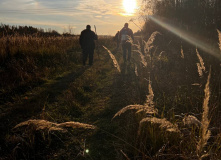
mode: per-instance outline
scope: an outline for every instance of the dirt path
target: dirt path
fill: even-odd
[[[0,127],[1,133],[2,135],[9,134],[12,127],[19,123],[19,122],[24,121],[31,118],[40,118],[39,115],[41,113],[45,103],[53,103],[56,101],[56,97],[60,95],[64,90],[68,89],[69,85],[77,78],[83,74],[87,68],[83,68],[79,65],[78,68],[76,68],[70,71],[66,72],[54,79],[50,80],[49,80],[45,83],[27,92],[22,95],[18,95],[16,98],[15,102],[9,102],[1,106],[0,119],[1,123]],[[1,144],[3,144],[4,139],[1,139]],[[4,138],[4,136],[1,136],[1,138]]]
[[[103,51],[99,58],[95,56],[95,61],[92,67],[88,66],[84,67],[80,65],[75,68],[40,86],[35,88],[21,96],[15,103],[8,103],[1,107],[0,119],[1,123],[0,130],[4,130],[4,135],[11,134],[11,128],[20,122],[30,119],[37,118],[35,119],[41,118],[42,109],[47,105],[46,111],[50,117],[45,118],[48,120],[55,121],[76,120],[85,123],[93,124],[99,128],[97,132],[92,137],[87,140],[87,145],[90,149],[92,159],[111,159],[116,156],[116,154],[113,143],[116,139],[118,124],[117,120],[116,122],[110,121],[116,112],[127,105],[137,103],[141,103],[143,99],[142,100],[140,85],[134,71],[134,64],[127,64],[127,68],[121,61],[121,54],[119,53],[115,54],[121,65],[122,73],[118,73],[117,69],[113,67],[112,61],[106,51]],[[68,110],[74,110],[73,102],[78,104],[79,108],[81,114],[77,115]],[[4,144],[4,139],[1,139],[1,144]],[[70,106],[65,106],[70,102]]]

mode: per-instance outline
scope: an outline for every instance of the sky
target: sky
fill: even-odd
[[[0,23],[18,26],[18,25],[25,26],[23,25],[31,26],[39,28],[46,29],[50,28],[59,32],[59,33],[68,32],[70,31],[74,34],[80,34],[81,31],[86,28],[87,24],[91,25],[93,31],[94,29],[94,25],[96,26],[96,30],[98,35],[113,35],[119,30],[123,27],[124,23],[129,22],[129,28],[136,32],[142,24],[142,21],[138,19],[139,15],[138,13],[142,0],[0,0]],[[129,21],[134,18],[133,22]]]

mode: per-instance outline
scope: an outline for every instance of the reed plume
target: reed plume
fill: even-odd
[[[210,137],[211,133],[209,129],[208,130],[209,124],[210,122],[208,118],[209,110],[209,105],[208,107],[210,96],[210,87],[209,87],[211,76],[211,67],[210,69],[206,85],[204,91],[205,95],[203,105],[203,111],[201,123],[202,124],[201,129],[201,136],[199,141],[197,145],[197,150],[198,156],[199,156],[201,160],[203,155],[204,156],[203,154],[202,156],[203,150],[203,149],[206,145],[208,140]]]
[[[184,125],[190,126],[195,125],[199,127],[201,127],[202,124],[201,123],[196,117],[192,115],[187,115],[189,116],[185,116],[183,119],[183,120]]]
[[[138,78],[138,73],[137,64],[135,64],[135,74]]]
[[[203,70],[205,73],[206,69],[204,63],[204,62],[198,51],[198,49],[196,49],[196,53],[199,61],[199,63],[197,63],[198,72],[200,77],[204,76],[203,75]]]
[[[60,123],[56,123],[44,120],[36,119],[32,120],[28,120],[20,123],[16,125],[13,129],[14,131],[18,130],[22,130],[22,128],[29,129],[31,129],[33,131],[39,131],[37,130],[45,131],[49,131],[47,132],[54,131],[66,131],[65,127],[66,128],[70,128],[77,129],[75,128],[91,129],[95,129],[95,126],[87,124],[76,122],[71,121],[69,122]]]
[[[147,67],[147,63],[145,59],[145,57],[141,51],[142,50],[132,50],[135,52],[139,53],[141,59],[141,63],[142,63],[144,67]]]
[[[161,51],[158,57],[158,60],[160,60],[164,52],[163,50],[162,53]]]
[[[129,105],[123,108],[114,115],[113,119],[118,116],[119,116],[129,110],[137,110],[136,114],[137,113],[142,112],[142,111],[146,113],[147,114],[157,114],[158,112],[158,110],[152,107],[146,105],[142,105],[136,104],[138,105]]]
[[[107,50],[114,64],[114,68],[115,66],[120,73],[121,71],[120,67],[115,57],[111,52],[111,51],[104,46],[102,47],[106,50]]]
[[[144,106],[148,106],[152,108],[154,108],[154,103],[153,98],[154,100],[154,94],[151,83],[150,78],[149,77],[149,81],[148,88],[149,93],[150,94],[146,95],[146,102],[145,100]]]
[[[184,54],[183,49],[181,44],[181,58],[185,59],[184,58]]]
[[[173,132],[180,133],[180,130],[179,130],[177,125],[175,124],[173,124],[164,118],[163,119],[154,117],[147,117],[145,118],[140,121],[139,131],[140,133],[140,129],[143,123],[146,122],[150,122],[151,124],[155,124],[160,125],[158,126],[162,129],[164,129],[169,132]]]
[[[204,65],[204,62],[198,51],[198,49],[196,49],[196,53],[200,63],[200,65],[203,71],[207,70],[206,69]]]
[[[139,53],[141,59],[141,63],[146,67],[147,66],[147,62],[146,62],[144,54],[143,54],[141,46],[139,41],[138,40],[138,44],[133,44],[133,47],[134,45],[137,49],[132,51]]]
[[[197,68],[199,76],[202,77],[203,75],[203,71],[201,66],[200,63],[195,63],[197,64]]]
[[[221,32],[217,29],[219,41],[218,45],[219,43],[220,52],[221,50]]]
[[[154,31],[146,42],[144,41],[143,40],[144,44],[144,49],[146,55],[153,47],[153,43],[157,35],[160,34],[161,36],[161,33],[157,31],[155,31],[155,33]]]
[[[142,40],[142,41],[144,44],[145,45],[141,47],[141,45],[139,41],[138,40],[138,44],[134,44],[131,38],[129,38],[128,42],[132,43],[134,47],[135,46],[138,49],[132,51],[136,52],[139,53],[139,54],[141,58],[141,63],[145,66],[143,67],[147,67],[147,63],[145,57],[151,49],[151,48],[155,47],[153,45],[153,43],[157,34],[160,34],[161,36],[161,33],[156,31],[154,32],[153,32],[147,41]]]

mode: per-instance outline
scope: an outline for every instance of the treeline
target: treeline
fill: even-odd
[[[30,26],[13,26],[2,24],[0,26],[0,37],[5,36],[23,35],[24,35],[41,36],[39,37],[44,36],[46,37],[51,36],[73,36],[73,35],[69,33],[65,33],[61,34],[54,30],[50,29],[50,28],[45,30],[41,28],[37,28]]]
[[[211,37],[217,34],[216,29],[217,29],[221,30],[221,1],[219,0],[159,0],[151,1],[151,6],[150,4],[150,0],[145,0],[146,4],[147,4],[146,9],[150,8],[150,5],[153,12],[154,16],[158,16],[164,18],[168,20],[172,23],[177,25],[189,31],[196,33],[204,34],[205,35]]]

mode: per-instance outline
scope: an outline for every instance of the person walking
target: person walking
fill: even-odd
[[[119,32],[118,30],[113,39],[116,43],[117,45],[116,49],[120,48],[119,47],[120,40],[119,39]]]
[[[131,54],[131,47],[132,45],[130,41],[129,42],[129,37],[133,38],[131,39],[134,40],[133,31],[129,28],[128,27],[128,23],[125,23],[123,28],[120,30],[119,37],[120,38],[123,52],[123,59],[125,64],[127,61],[130,62]],[[127,54],[128,52],[128,56]]]
[[[91,26],[89,25],[87,25],[85,30],[82,31],[80,35],[79,41],[82,49],[83,59],[83,65],[86,65],[86,61],[87,61],[89,55],[89,65],[93,65],[93,58],[95,46],[95,44],[94,40],[97,40],[98,38],[98,36],[94,33],[96,32],[91,31]]]

